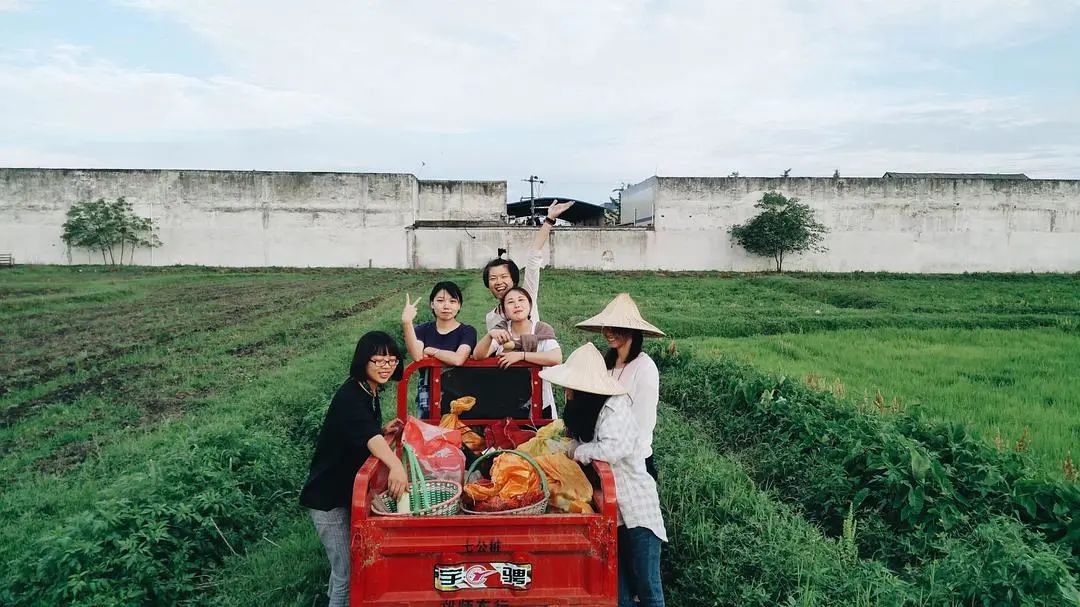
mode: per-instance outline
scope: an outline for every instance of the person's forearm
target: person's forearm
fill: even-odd
[[[402,325],[405,343],[408,354],[415,361],[419,361],[424,357],[423,352],[423,344],[417,339],[412,322],[407,322],[403,321]]]
[[[439,349],[432,354],[433,357],[447,365],[456,366],[461,366],[467,360],[469,356],[467,352],[462,352]]]
[[[546,243],[553,228],[547,221],[543,221],[540,228],[537,232],[530,246],[530,251],[537,251],[542,249]]]
[[[561,350],[553,350],[542,352],[532,352],[524,353],[525,357],[523,361],[544,366],[551,366],[560,364],[562,360]]]
[[[598,460],[612,463],[631,454],[634,442],[623,437],[602,437],[590,442],[579,445],[574,452],[574,459],[581,463],[588,464],[594,460]]]
[[[473,358],[477,360],[481,360],[489,357],[492,343],[492,339],[489,334],[485,334],[477,343],[476,347],[473,352]]]
[[[367,443],[370,453],[378,459],[389,468],[392,469],[396,466],[402,466],[401,462],[382,435],[378,435],[371,438]]]

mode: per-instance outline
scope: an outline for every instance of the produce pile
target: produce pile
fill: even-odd
[[[516,444],[517,450],[533,457],[546,478],[549,488],[548,504],[551,511],[566,513],[592,513],[593,487],[580,466],[566,454],[570,441],[566,436],[563,422],[556,420],[542,428],[526,441]],[[464,486],[463,499],[465,507],[475,512],[501,512],[533,505],[544,499],[539,471],[525,459],[513,453],[503,453],[496,456],[490,470],[490,478],[479,479]],[[487,429],[498,435],[502,431],[509,437],[514,435],[516,429],[508,423]]]

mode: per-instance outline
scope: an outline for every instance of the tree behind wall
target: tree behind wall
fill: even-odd
[[[131,204],[121,197],[111,202],[101,199],[76,203],[67,211],[67,219],[62,226],[61,239],[70,247],[87,249],[100,252],[104,264],[123,266],[125,253],[129,254],[129,265],[133,258],[134,250],[140,247],[153,248],[161,245],[151,219],[135,215]],[[119,256],[115,255],[119,245]]]
[[[828,249],[821,244],[828,229],[816,221],[813,210],[805,204],[800,203],[798,198],[788,198],[776,192],[767,192],[754,207],[762,211],[744,224],[732,226],[728,233],[745,249],[752,254],[774,258],[777,272],[782,272],[783,262],[787,256],[804,252],[808,250],[823,252]]]

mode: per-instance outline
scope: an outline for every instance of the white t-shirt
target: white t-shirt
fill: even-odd
[[[542,384],[542,401],[544,409],[550,409],[551,419],[558,419],[557,410],[555,406],[552,388],[550,383],[545,379]],[[546,352],[554,350],[560,347],[556,339],[546,339],[538,341],[537,348],[537,352]],[[504,347],[500,344],[495,344],[496,347],[491,356],[501,356],[504,352]],[[535,331],[537,321],[533,321],[530,331]]]

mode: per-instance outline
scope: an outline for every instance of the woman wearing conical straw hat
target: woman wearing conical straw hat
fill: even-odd
[[[567,454],[581,463],[591,463],[595,460],[608,462],[615,480],[615,495],[619,510],[619,607],[633,607],[635,594],[640,600],[639,605],[664,606],[664,594],[660,579],[660,542],[667,540],[656,483],[645,469],[645,460],[626,389],[607,373],[604,358],[591,342],[572,352],[565,363],[541,370],[540,377],[566,389],[566,406],[563,410],[563,421],[566,425],[566,433],[572,440]]]
[[[641,437],[647,471],[656,481],[658,477],[652,456],[652,446],[653,432],[656,424],[659,393],[659,373],[655,362],[641,349],[644,337],[662,337],[666,334],[642,318],[635,302],[628,293],[621,293],[605,307],[601,313],[577,324],[577,328],[602,333],[609,347],[605,360],[609,374],[627,389]]]
[[[626,389],[608,373],[603,357],[592,343],[587,343],[574,351],[563,364],[543,369],[539,377],[565,389],[566,403],[563,414],[567,434],[572,440],[568,454],[578,462],[588,464],[595,460],[608,462],[614,475],[618,513],[618,606],[623,607],[634,606],[633,596],[638,596],[640,606],[664,606],[664,599],[660,575],[660,545],[667,540],[655,481],[646,471],[639,433]]]

